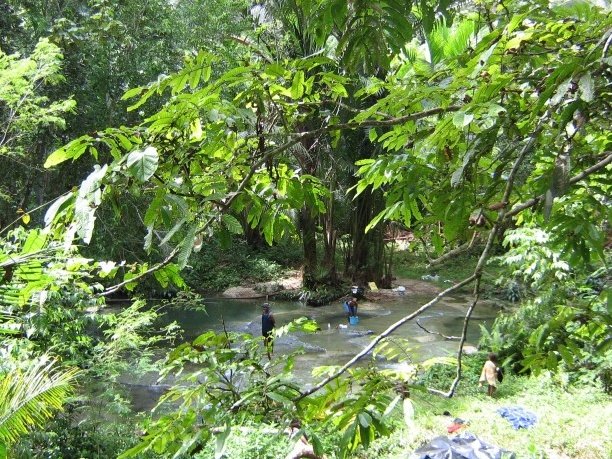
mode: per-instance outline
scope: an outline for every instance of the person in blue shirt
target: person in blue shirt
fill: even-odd
[[[357,316],[357,308],[358,306],[356,297],[354,297],[349,300],[348,300],[343,303],[344,311],[346,312],[347,316],[347,320],[350,324],[350,317],[355,316]]]
[[[275,319],[273,315],[270,310],[270,306],[267,302],[262,305],[262,334],[267,353],[269,360],[271,359],[271,355],[273,351],[273,331],[275,327]]]

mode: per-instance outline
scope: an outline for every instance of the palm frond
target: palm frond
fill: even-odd
[[[465,20],[448,27],[446,20],[442,17],[436,21],[431,32],[426,37],[430,53],[431,63],[435,65],[443,60],[447,60],[460,55],[466,50],[470,43],[476,32],[476,25],[474,21],[470,20]]]
[[[445,51],[445,44],[449,41],[450,29],[446,24],[446,21],[443,17],[436,20],[431,31],[426,36],[430,54],[430,62],[435,65],[446,58]]]
[[[459,56],[460,54],[464,53],[470,43],[471,38],[473,37],[476,31],[476,22],[469,20],[464,20],[454,26],[444,46],[444,53],[447,58]]]
[[[0,421],[0,442],[9,445],[17,441],[20,436],[25,434],[34,428],[43,426],[45,422],[53,416],[53,412],[62,408],[63,404],[72,391],[74,382],[78,373],[78,369],[61,370],[56,368],[55,362],[44,356],[24,370],[17,369],[0,377]]]
[[[0,335],[16,335],[21,334],[22,330],[21,331],[22,325],[18,316],[14,315],[0,309]],[[0,293],[0,301],[3,297]]]
[[[409,63],[413,63],[419,58],[421,53],[418,46],[414,43],[408,43],[403,51],[405,58]]]

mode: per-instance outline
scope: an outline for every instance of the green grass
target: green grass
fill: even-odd
[[[460,393],[451,399],[446,399],[433,395],[415,395],[414,401],[416,416],[415,428],[409,432],[405,427],[396,431],[391,437],[379,440],[368,450],[362,450],[357,457],[361,459],[380,458],[398,459],[407,457],[406,451],[412,451],[437,436],[448,435],[446,428],[456,416],[470,422],[463,430],[472,433],[484,441],[515,453],[517,458],[582,459],[609,459],[612,451],[612,440],[610,425],[612,410],[611,398],[598,389],[587,387],[565,389],[548,376],[517,378],[509,375],[500,386],[495,398],[488,397],[482,392],[475,395],[464,395]],[[516,430],[495,411],[501,406],[520,406],[536,414],[538,418],[536,425],[528,429]],[[452,416],[442,415],[447,410]],[[467,392],[473,393],[475,389],[469,388]]]
[[[393,268],[394,274],[398,277],[415,278],[415,279],[427,274],[436,274],[445,279],[459,280],[471,274],[477,263],[478,259],[478,253],[472,252],[462,254],[450,259],[445,263],[432,267],[428,267],[428,261],[424,254],[419,252],[411,252],[406,250],[396,252],[394,256],[394,263]]]
[[[460,383],[456,396],[450,399],[420,391],[413,391],[412,398],[415,409],[414,426],[410,430],[404,425],[400,404],[391,415],[396,418],[395,424],[400,426],[390,436],[376,439],[367,450],[362,448],[349,457],[360,459],[405,459],[418,448],[439,436],[449,436],[447,428],[456,416],[468,421],[469,425],[460,431],[470,432],[485,442],[514,453],[518,459],[609,459],[612,446],[609,423],[612,415],[612,399],[601,390],[591,387],[564,387],[559,377],[544,375],[537,377],[518,377],[507,374],[494,399],[486,396],[484,388],[478,388],[474,368],[468,368],[467,378]],[[255,424],[232,431],[224,457],[241,458],[261,457],[270,458],[284,457],[291,449],[295,440],[290,441],[280,427],[263,424]],[[508,421],[502,418],[497,412],[499,407],[517,405],[535,413],[539,419],[532,428],[515,430]],[[327,459],[337,458],[334,450],[339,440],[336,432],[321,438]],[[210,444],[199,458],[213,458],[214,444]]]

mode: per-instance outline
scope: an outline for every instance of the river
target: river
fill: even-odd
[[[269,301],[278,327],[300,317],[306,316],[317,321],[322,330],[315,333],[298,333],[278,338],[275,343],[273,358],[279,358],[299,348],[304,348],[305,353],[297,358],[294,371],[297,380],[303,381],[306,387],[312,382],[311,370],[316,366],[329,365],[342,365],[369,343],[372,338],[403,317],[413,312],[426,302],[431,300],[432,296],[412,294],[374,302],[365,300],[359,302],[359,324],[349,325],[340,301],[330,305],[314,308],[297,302]],[[458,294],[446,297],[426,311],[418,318],[422,326],[432,333],[425,331],[413,321],[405,324],[392,335],[403,338],[410,344],[414,360],[421,361],[431,357],[456,355],[458,342],[447,340],[441,335],[461,335],[464,317],[471,300],[470,296]],[[224,326],[229,331],[247,332],[259,337],[261,333],[261,301],[212,298],[205,301],[205,311],[171,307],[165,307],[164,322],[176,321],[184,330],[183,339],[190,340],[210,329],[222,331]],[[467,344],[476,345],[480,334],[479,323],[489,327],[499,312],[499,306],[482,300],[473,313],[467,336]],[[159,390],[152,386],[147,388],[156,378],[150,376],[138,381],[144,384],[131,385],[133,408],[138,411],[150,409],[159,395]]]

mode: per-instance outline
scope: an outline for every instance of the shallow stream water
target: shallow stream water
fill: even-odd
[[[279,358],[301,347],[306,352],[297,358],[294,370],[296,378],[307,386],[313,382],[311,372],[314,367],[326,365],[343,365],[370,342],[372,338],[403,317],[411,313],[432,299],[432,295],[419,295],[411,294],[375,302],[365,299],[359,302],[357,325],[349,325],[340,301],[324,306],[315,308],[295,302],[269,301],[278,327],[300,317],[306,316],[317,321],[322,330],[315,333],[298,333],[278,338],[275,343],[273,358]],[[394,332],[393,336],[405,339],[412,345],[413,358],[419,361],[438,356],[456,356],[458,342],[447,340],[441,335],[460,336],[464,317],[472,299],[467,295],[448,296],[417,317],[422,326],[432,333],[428,333],[418,326],[414,320],[405,324]],[[222,331],[224,326],[229,331],[247,332],[259,337],[261,333],[261,301],[213,298],[205,301],[205,311],[188,310],[169,307],[165,309],[165,320],[169,322],[175,321],[184,329],[184,340],[192,340],[209,329]],[[480,301],[473,312],[468,331],[466,344],[476,345],[480,334],[479,324],[490,325],[500,308],[492,303]],[[150,409],[159,396],[159,390],[153,386],[154,379],[132,386],[133,409],[140,410]]]

